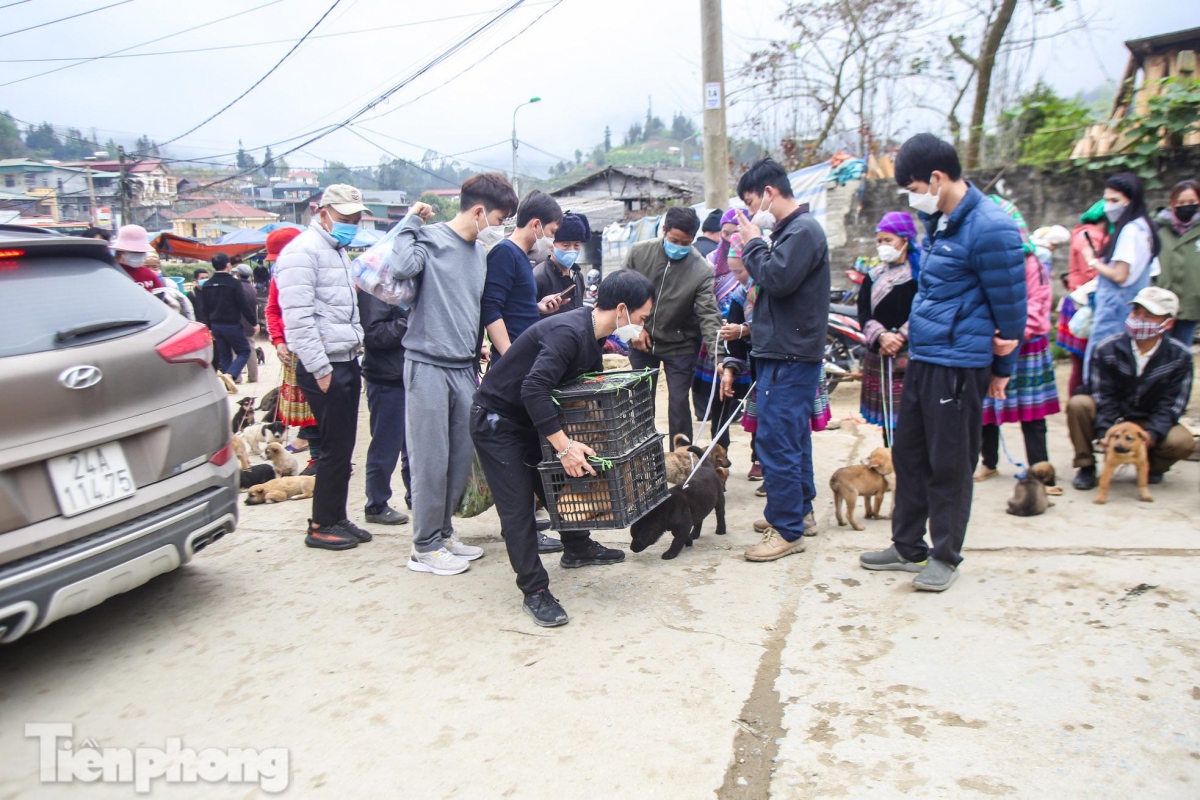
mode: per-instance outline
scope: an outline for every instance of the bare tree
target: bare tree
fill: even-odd
[[[792,136],[802,140],[805,152],[816,153],[838,137],[853,136],[865,153],[873,139],[886,137],[892,132],[881,129],[879,106],[904,76],[913,74],[908,34],[920,23],[919,2],[910,0],[790,0],[779,19],[789,27],[789,36],[769,42],[765,48],[751,53],[740,75],[745,83],[738,90],[758,100],[757,108],[780,107],[791,116]]]

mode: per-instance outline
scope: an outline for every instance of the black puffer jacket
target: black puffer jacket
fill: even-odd
[[[358,289],[357,294],[360,320],[364,331],[364,351],[361,364],[363,377],[370,382],[386,386],[403,387],[404,357],[403,338],[407,330],[408,312],[397,306],[390,305]]]

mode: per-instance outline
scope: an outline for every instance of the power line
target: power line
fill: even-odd
[[[132,2],[134,0],[119,0],[119,1],[106,6],[93,9],[57,19],[9,32],[0,34],[0,39],[13,35],[45,27],[66,21],[95,13]]]
[[[11,2],[4,5],[0,6],[0,10],[6,9],[16,5],[20,5],[31,1],[29,0],[16,0],[16,2]]]
[[[87,57],[88,61],[95,60],[122,59],[189,54],[260,47],[278,44],[290,44],[295,42],[294,37],[263,41],[139,53],[126,53],[125,50],[135,49],[151,42],[131,46],[111,54]],[[469,13],[368,28],[313,35],[309,37],[310,41],[384,31],[481,16],[489,12]],[[83,63],[80,56],[68,57],[7,59],[0,58],[0,63],[49,63],[69,61]],[[529,6],[545,5],[552,3],[556,4],[562,0],[543,0]]]
[[[377,144],[366,139],[355,129],[359,128],[402,144],[435,154],[443,158],[455,159],[454,155],[446,154],[434,149],[371,129],[366,128],[360,124],[356,124],[347,129],[392,156],[399,158]],[[463,163],[486,170],[496,170],[496,167],[464,159],[456,159]],[[541,180],[535,176],[518,173],[518,177],[528,178],[534,180]],[[508,144],[508,139],[487,147],[493,147],[499,144]],[[488,149],[484,147],[475,150]]]
[[[424,168],[409,160],[399,156],[364,136],[352,128],[347,129],[352,133],[391,157],[452,186],[458,185],[458,182],[446,178]]]
[[[283,0],[267,0],[269,1],[249,9],[243,10],[212,21],[193,26],[189,28],[116,50],[104,55],[86,58],[67,65],[6,82],[0,84],[0,88],[20,83],[54,73],[69,69],[104,58],[109,58],[125,52],[182,35],[283,2]]]
[[[506,45],[517,39],[558,6],[563,0],[553,0],[552,6],[542,13],[514,35],[456,74],[436,86],[417,96],[386,111],[364,120],[368,122],[387,116],[401,109],[411,105],[442,88],[471,70],[489,58]]]
[[[163,146],[168,145],[183,138],[209,123],[233,106],[260,85],[284,63],[304,42],[312,33],[333,11],[342,0],[335,0],[332,4],[296,43],[263,75],[248,88],[226,105],[189,130],[164,142]]]
[[[518,139],[519,143],[545,155],[564,161],[569,162],[574,159],[551,153],[535,146],[523,140]]]

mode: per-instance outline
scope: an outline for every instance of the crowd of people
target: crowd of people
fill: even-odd
[[[690,208],[670,207],[662,220],[660,237],[633,245],[622,268],[601,282],[587,305],[577,257],[593,235],[588,220],[536,190],[521,200],[501,173],[473,175],[462,186],[458,213],[451,220],[433,223],[434,208],[416,202],[399,225],[387,258],[389,280],[408,284],[413,302],[393,306],[357,288],[346,249],[366,211],[360,191],[348,184],[326,188],[311,224],[304,232],[287,228],[270,234],[264,276],[213,258],[213,274],[198,272],[191,303],[213,332],[218,368],[236,378],[252,359],[248,342],[257,330],[256,285],[267,284],[263,320],[283,366],[279,419],[300,429],[290,448],[311,451],[310,472],[316,476],[306,545],[342,551],[370,541],[372,534],[348,519],[351,462],[365,380],[370,429],[364,514],[368,523],[408,524],[410,516],[392,506],[392,480],[398,464],[414,531],[407,568],[437,576],[460,575],[484,549],[458,539],[452,520],[476,461],[486,477],[525,610],[538,625],[561,625],[569,619],[552,592],[540,555],[562,551],[561,566],[603,566],[625,559],[581,530],[549,537],[535,514],[545,498],[537,467],[546,441],[569,476],[595,473],[588,445],[572,440],[561,429],[552,392],[560,384],[601,368],[612,336],[626,345],[633,369],[650,368],[656,385],[661,370],[667,394],[669,436],[695,438],[697,421],[708,420],[708,435],[727,446],[730,426],[738,420],[751,435],[747,479],[762,482],[764,518],[753,525],[762,538],[744,553],[752,561],[773,561],[803,550],[816,530],[812,432],[829,422],[830,411],[823,364],[830,301],[830,256],[823,227],[793,194],[787,171],[764,158],[744,172],[736,188],[742,207],[714,210],[703,220]],[[1191,343],[1200,319],[1200,187],[1188,180],[1175,187],[1168,206],[1153,220],[1141,180],[1131,173],[1108,178],[1104,194],[1071,232],[1057,225],[1029,231],[1020,210],[965,179],[955,148],[929,133],[911,137],[894,161],[912,211],[887,213],[877,224],[878,263],[866,275],[858,298],[858,316],[866,343],[861,392],[862,418],[882,428],[895,468],[892,546],[860,557],[862,567],[915,572],[914,588],[935,592],[948,588],[957,577],[976,482],[997,475],[1004,423],[1020,423],[1027,464],[1048,461],[1046,418],[1060,411],[1050,335],[1071,355],[1072,371],[1065,405],[1080,491],[1094,487],[1096,442],[1118,421],[1140,421],[1150,438],[1151,483],[1195,448],[1191,434],[1179,422],[1191,395]],[[118,263],[149,290],[161,282],[143,262],[152,249],[127,225],[112,244]],[[1069,247],[1068,293],[1052,331],[1051,252]],[[486,334],[490,365],[481,378],[479,359]]]

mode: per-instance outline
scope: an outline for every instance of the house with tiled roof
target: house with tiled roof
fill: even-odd
[[[172,220],[174,234],[208,242],[215,240],[232,229],[257,229],[265,225],[279,220],[279,215],[243,204],[228,200],[223,200],[182,214]]]

